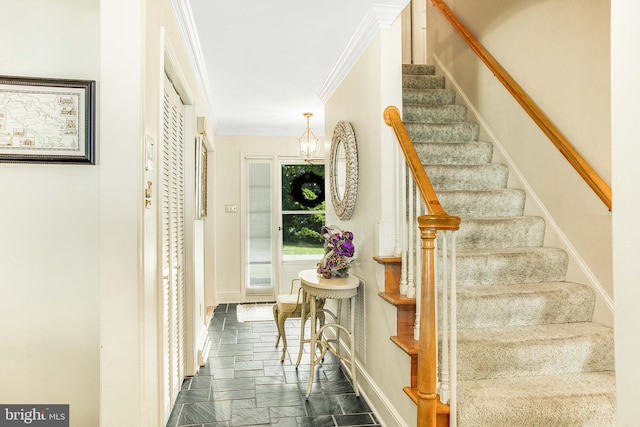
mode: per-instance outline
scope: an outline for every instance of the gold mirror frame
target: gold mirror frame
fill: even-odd
[[[335,213],[342,220],[347,220],[351,218],[355,207],[358,187],[358,162],[356,138],[352,127],[348,121],[339,121],[335,126],[330,150],[329,171],[331,198]]]

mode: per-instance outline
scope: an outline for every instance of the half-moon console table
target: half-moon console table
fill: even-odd
[[[327,322],[318,329],[316,315],[316,304],[302,304],[302,319],[305,319],[305,307],[310,307],[311,332],[308,339],[304,338],[305,330],[305,321],[301,320],[300,346],[296,367],[300,364],[304,343],[310,343],[310,368],[309,379],[306,394],[307,400],[312,388],[315,366],[323,359],[325,354],[329,351],[345,362],[353,383],[354,393],[359,397],[359,391],[356,379],[354,326],[355,322],[355,299],[360,281],[357,277],[350,275],[346,277],[335,277],[327,279],[317,274],[315,269],[299,271],[299,276],[301,283],[303,302],[315,298],[334,299],[338,300],[338,312],[337,316],[325,308],[324,312],[329,314],[334,318],[333,322]],[[350,317],[349,328],[339,323],[340,319],[343,299],[350,303]],[[342,355],[339,350],[340,342],[340,331],[345,331],[349,339],[350,355]],[[324,338],[323,333],[327,328],[335,328],[338,337],[335,349],[330,346],[329,340]],[[320,353],[316,358],[316,347],[321,349]]]

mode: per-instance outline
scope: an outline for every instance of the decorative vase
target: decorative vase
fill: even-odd
[[[324,245],[325,253],[321,261],[318,263],[317,272],[325,278],[338,277],[344,277],[348,276],[348,269],[352,260],[351,259],[355,250],[353,244],[353,233],[342,230],[335,226],[324,226],[321,231],[325,241]]]
[[[338,269],[335,273],[334,277],[347,277],[349,274],[349,269],[347,268],[341,268],[343,269]]]

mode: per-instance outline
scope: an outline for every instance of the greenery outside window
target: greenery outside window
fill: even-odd
[[[281,179],[282,185],[282,226],[283,238],[282,261],[304,260],[321,258],[324,253],[323,244],[323,239],[320,232],[322,227],[325,223],[325,165],[309,164],[284,164],[282,168],[282,175]]]

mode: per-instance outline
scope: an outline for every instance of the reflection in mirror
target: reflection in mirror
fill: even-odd
[[[347,220],[351,218],[355,207],[358,184],[358,161],[356,141],[354,132],[349,122],[343,121],[339,121],[335,127],[330,151],[329,168],[330,168],[329,175],[332,205],[337,216],[342,220]]]
[[[346,182],[347,177],[346,164],[346,154],[343,142],[338,140],[335,150],[334,163],[333,167],[336,178],[334,181],[335,189],[338,200],[343,200],[345,192]]]

